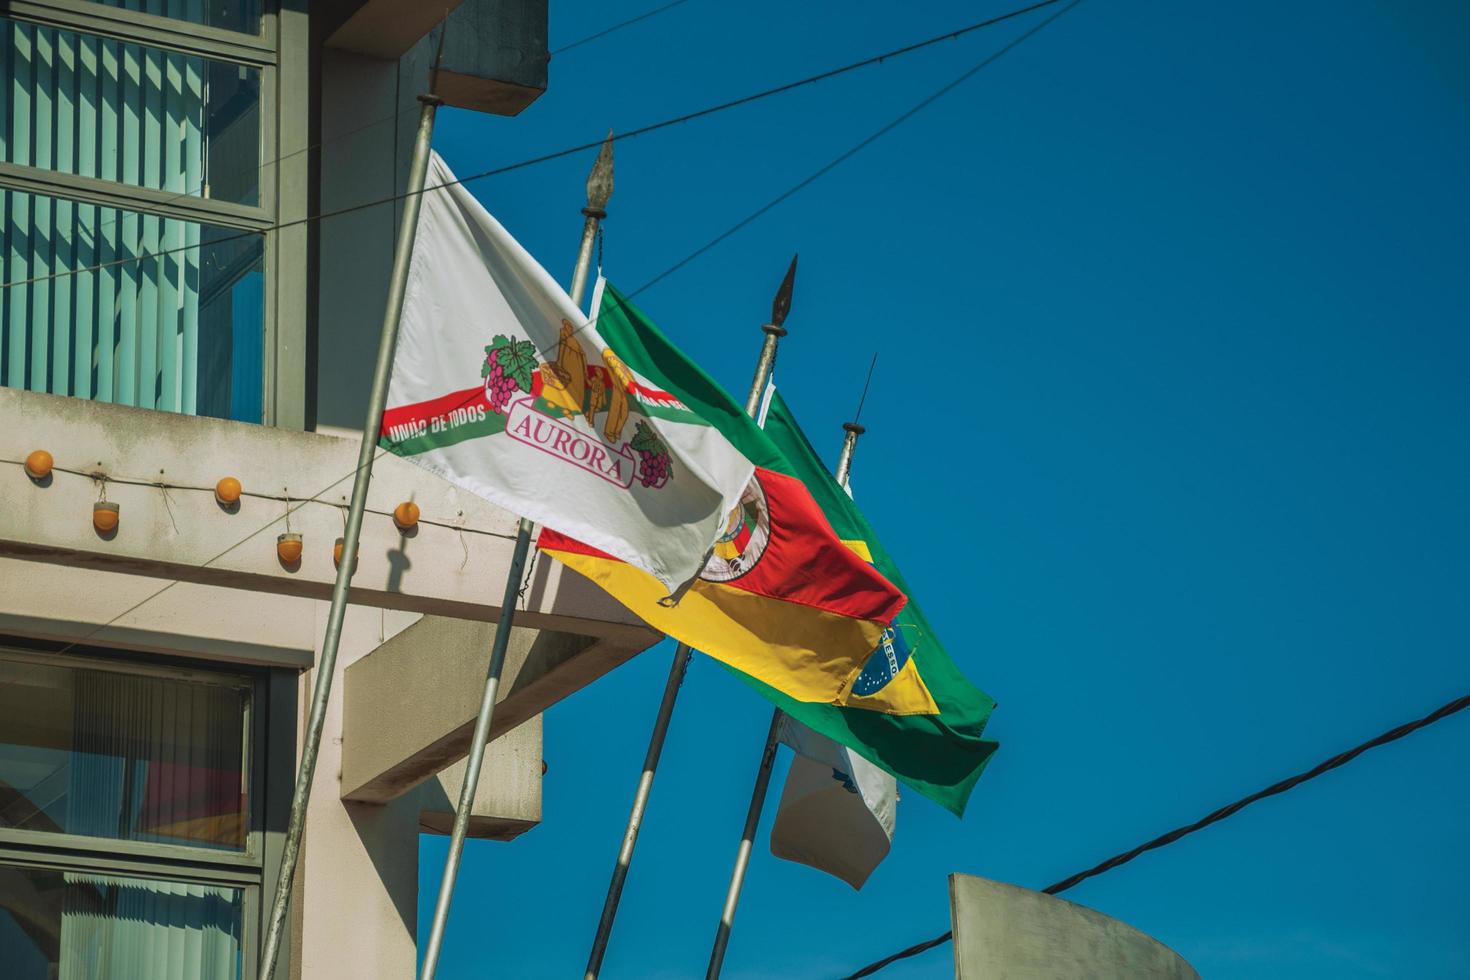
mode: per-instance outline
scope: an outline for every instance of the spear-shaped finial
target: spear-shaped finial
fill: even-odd
[[[581,243],[569,294],[575,304],[581,305],[590,271],[594,244],[598,241],[600,222],[606,218],[606,207],[613,191],[613,150],[614,134],[610,129],[586,181],[587,206],[581,209],[585,219]],[[599,246],[599,268],[601,263]]]
[[[614,189],[613,170],[613,150],[614,134],[610,129],[587,179],[587,207],[583,212],[590,217],[605,218],[605,209]]]
[[[774,366],[779,339],[787,334],[783,324],[790,310],[797,260],[795,254],[773,299],[771,321],[762,327],[765,336],[759,360],[746,405],[747,414],[756,419],[760,402]]]
[[[770,325],[780,329],[784,336],[784,322],[790,310],[797,264],[798,256],[794,254],[787,271],[773,300],[771,321]]]

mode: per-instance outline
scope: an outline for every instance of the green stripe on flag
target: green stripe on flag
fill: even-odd
[[[603,341],[636,372],[677,397],[701,421],[716,428],[737,450],[758,467],[793,476],[790,464],[737,402],[698,366],[669,341],[656,325],[610,284],[605,284],[595,326]],[[644,411],[652,407],[641,399],[638,406]],[[685,417],[677,421],[694,421]]]

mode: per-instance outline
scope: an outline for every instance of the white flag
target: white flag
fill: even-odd
[[[694,578],[753,474],[753,465],[714,428],[639,372],[634,352],[614,353],[558,284],[464,188],[445,165],[436,153],[431,159],[420,214],[380,444],[477,495],[651,573],[671,590]]]
[[[783,714],[779,739],[795,751],[769,841],[773,855],[827,872],[859,889],[889,851],[896,819],[897,785],[895,778],[834,741]]]

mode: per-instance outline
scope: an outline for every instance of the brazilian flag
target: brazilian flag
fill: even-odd
[[[973,788],[999,743],[981,736],[995,702],[963,675],[946,652],[893,561],[852,499],[829,473],[778,393],[773,394],[764,423],[765,434],[776,444],[840,537],[910,599],[869,659],[844,705],[800,702],[739,671],[731,671],[797,721],[851,749],[957,815],[962,815]]]

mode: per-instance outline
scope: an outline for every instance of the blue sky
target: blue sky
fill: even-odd
[[[748,386],[771,296],[793,251],[802,261],[777,380],[815,443],[834,458],[872,354],[880,353],[854,473],[855,492],[957,660],[1000,703],[989,730],[1004,743],[962,822],[911,792],[903,801],[893,853],[861,892],[757,848],[724,973],[733,978],[832,978],[948,927],[945,875],[962,871],[1038,888],[1470,691],[1466,597],[1470,579],[1470,314],[1470,62],[1462,56],[1470,9],[1459,3],[1166,4],[1089,0],[918,116],[638,299],[661,326],[735,393]],[[1469,977],[1470,712],[1067,893],[1170,944],[1210,978]],[[553,60],[549,92],[516,120],[446,111],[435,144],[459,173],[482,170],[721,101],[1001,12],[999,3],[688,3]],[[469,843],[440,976],[572,977],[583,967],[671,652],[664,644],[547,712],[544,823],[513,844]],[[604,270],[621,289],[634,289],[985,57],[1042,14],[901,60],[619,145]],[[713,662],[697,657],[684,687],[604,973],[607,979],[702,976],[769,710]],[[474,184],[476,194],[556,275],[567,276],[575,254],[588,154]],[[649,1],[555,2],[550,6],[553,48],[656,6]],[[420,921],[430,914],[445,842],[422,839]],[[947,947],[884,972],[887,980],[950,975]]]

